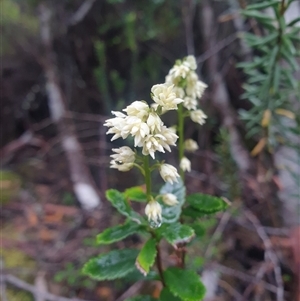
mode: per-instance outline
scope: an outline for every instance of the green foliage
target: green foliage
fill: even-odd
[[[161,188],[160,193],[161,194],[171,193],[173,194],[177,197],[178,203],[177,205],[173,206],[169,206],[162,204],[162,211],[163,223],[172,223],[177,222],[179,218],[181,213],[181,208],[185,201],[185,187],[181,179],[177,183],[176,182],[172,184],[168,183],[168,182]]]
[[[134,186],[136,187],[132,187],[125,190],[124,193],[125,198],[129,199],[129,200],[141,202],[146,202],[147,200],[147,196],[145,192],[143,190],[141,186]]]
[[[179,243],[186,243],[190,241],[193,237],[195,234],[194,229],[186,225],[183,225],[179,223],[174,223],[172,224],[164,224],[158,229],[156,231],[160,236],[165,238],[169,243],[176,246]]]
[[[0,204],[4,204],[8,202],[17,195],[20,189],[21,185],[21,180],[20,176],[15,173],[11,171],[5,170],[0,170],[0,181],[1,189],[0,200]]]
[[[59,282],[65,282],[71,287],[78,286],[83,284],[85,288],[93,289],[95,287],[96,283],[95,281],[82,275],[82,271],[75,267],[75,265],[71,262],[70,262],[65,265],[65,269],[58,272],[54,275],[54,281]]]
[[[296,49],[299,48],[298,40],[300,27],[296,27],[299,17],[287,24],[284,15],[289,6],[293,1],[286,3],[283,1],[273,1],[269,0],[248,6],[243,12],[244,16],[253,18],[262,24],[264,36],[260,37],[249,33],[245,33],[244,37],[248,45],[255,50],[256,55],[253,61],[239,64],[240,66],[248,76],[247,82],[244,86],[245,91],[243,98],[248,99],[253,105],[250,111],[241,111],[241,118],[245,120],[248,131],[247,137],[261,136],[266,138],[266,143],[261,142],[261,147],[254,150],[252,154],[255,155],[261,151],[266,146],[271,153],[281,142],[287,130],[287,124],[292,123],[294,127],[300,126],[298,122],[293,121],[283,120],[289,118],[294,119],[291,114],[280,115],[276,114],[278,109],[293,112],[295,104],[290,100],[294,97],[299,98],[299,85],[292,74],[299,68],[296,58],[299,54]],[[259,10],[271,7],[274,17],[270,17]]]
[[[300,82],[295,79],[295,71],[299,70],[299,65],[297,59],[300,55],[299,49],[300,33],[299,16],[287,23],[285,14],[293,0],[287,2],[283,1],[273,1],[269,0],[248,6],[243,12],[244,16],[253,18],[262,25],[262,38],[252,34],[245,34],[245,40],[255,53],[253,62],[242,63],[239,65],[248,77],[244,87],[245,91],[242,98],[249,100],[252,104],[252,108],[247,111],[241,111],[241,119],[245,121],[247,132],[246,138],[254,138],[257,143],[251,153],[254,157],[265,150],[272,153],[283,145],[293,148],[297,162],[300,158],[300,147],[293,142],[297,139],[297,134],[295,134],[300,127],[300,120],[296,116],[294,112],[298,109],[300,96]],[[265,12],[258,11],[264,8],[271,8],[273,13],[273,17],[266,16]],[[299,175],[295,182],[295,186],[299,181]]]
[[[223,199],[209,195],[200,193],[196,193],[191,195],[187,196],[187,201],[193,209],[200,213],[207,214],[212,214],[223,210],[227,208],[227,204]]]
[[[144,220],[140,215],[133,210],[132,209],[125,198],[123,194],[117,190],[113,189],[111,189],[106,192],[106,196],[107,198],[116,209],[123,215],[139,223],[143,222]]]
[[[94,74],[107,112],[111,112],[111,105],[118,106],[123,102],[127,103],[129,99],[133,100],[138,93],[153,82],[157,82],[163,76],[162,71],[165,68],[156,68],[165,64],[165,57],[163,54],[157,55],[157,50],[152,45],[166,44],[177,38],[180,30],[181,22],[180,14],[178,14],[178,3],[171,1],[148,1],[146,7],[144,1],[135,1],[128,3],[124,0],[108,0],[103,3],[103,13],[99,17],[98,37],[94,40],[95,51],[98,61],[98,66],[95,66]],[[111,59],[110,53],[114,54],[114,63]],[[129,59],[123,60],[124,55]]]
[[[37,33],[39,23],[37,18],[28,4],[29,3],[19,3],[19,1],[11,0],[1,0],[1,16],[0,20],[1,32],[1,42],[0,55],[11,53],[15,51],[14,47],[16,42],[21,44],[24,43],[28,43],[27,39],[31,36]]]
[[[145,228],[145,226],[140,225],[131,221],[128,222],[122,225],[114,226],[116,227],[111,227],[105,230],[101,233],[97,235],[96,239],[98,244],[110,244],[114,242],[116,242],[136,233],[141,230]]]
[[[171,301],[169,300],[175,301],[179,301],[183,300],[179,298],[174,296],[170,291],[168,288],[163,288],[162,292],[161,290],[160,299],[158,300],[163,301]]]
[[[157,252],[156,247],[156,241],[154,238],[150,238],[144,245],[141,250],[137,258],[136,263],[137,268],[142,272],[142,274],[146,275],[149,273],[150,269],[153,265],[156,257]]]
[[[120,278],[124,277],[128,274],[135,270],[135,262],[138,254],[138,250],[132,249],[124,249],[122,250],[114,250],[106,254],[103,254],[97,257],[90,259],[84,266],[82,270],[84,274],[89,276],[94,279],[99,280],[111,280]]]
[[[200,280],[198,275],[195,272],[174,267],[166,269],[164,273],[164,278],[165,282],[171,293],[185,301],[198,301],[203,299],[205,294],[205,288],[203,284]]]
[[[220,188],[223,190],[224,196],[228,198],[232,201],[236,198],[240,196],[241,190],[240,181],[239,181],[236,163],[232,157],[230,147],[230,139],[229,132],[222,128],[219,133],[218,138],[217,136],[218,143],[215,149],[217,155],[220,163],[218,167],[219,171],[220,178],[222,179],[223,184]]]

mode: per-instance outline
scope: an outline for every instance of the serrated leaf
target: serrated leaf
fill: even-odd
[[[191,225],[191,226],[194,230],[196,236],[199,237],[203,237],[205,235],[206,231],[205,227],[201,224],[199,223],[195,223]]]
[[[144,245],[139,254],[136,260],[136,266],[139,270],[145,277],[149,272],[149,271],[153,264],[154,264],[157,252],[156,245],[156,241],[154,238],[150,238]]]
[[[98,244],[110,244],[114,242],[119,241],[135,233],[144,228],[144,226],[131,222],[127,222],[127,223],[106,229],[101,233],[97,235],[96,240]]]
[[[185,301],[196,301],[203,300],[206,290],[198,275],[194,272],[190,270],[185,270],[175,267],[169,267],[164,273],[164,278],[165,282],[171,293]]]
[[[130,297],[132,298],[125,299],[125,301],[158,301],[158,299],[156,299],[148,295],[139,295],[141,296]],[[171,301],[170,299],[169,301]]]
[[[170,291],[168,288],[165,288],[161,291],[159,300],[162,301],[182,301],[182,299],[174,296]]]
[[[99,280],[111,280],[120,278],[124,277],[129,273],[136,269],[135,264],[136,259],[138,254],[138,250],[134,249],[125,249],[121,250],[114,250],[110,252],[91,259],[85,264],[82,270],[84,274],[89,276],[94,279]]]
[[[132,201],[145,202],[147,201],[147,196],[142,187],[140,186],[134,186],[136,187],[132,187],[125,190],[123,194],[124,194],[125,198],[132,200]]]
[[[162,222],[165,223],[172,223],[176,222],[179,218],[181,213],[181,208],[185,201],[185,187],[180,178],[176,184],[176,182],[172,184],[171,184],[167,182],[160,190],[160,194],[172,193],[176,196],[178,203],[177,205],[173,206],[168,206],[164,204],[161,204],[162,208]]]
[[[179,243],[189,242],[194,236],[195,234],[194,229],[186,225],[183,225],[179,223],[174,223],[172,224],[163,224],[163,226],[158,229],[157,232],[161,237],[163,237],[171,244],[175,247]]]
[[[198,218],[203,217],[207,214],[203,213],[202,213],[197,210],[191,206],[186,206],[188,207],[183,208],[182,213],[182,215],[190,217],[195,219]]]
[[[212,214],[223,210],[228,206],[225,201],[221,198],[205,194],[197,193],[187,196],[187,201],[193,208],[202,213],[208,214]]]
[[[119,212],[120,213],[128,217],[138,223],[141,223],[145,220],[139,214],[132,210],[130,206],[122,193],[115,189],[111,189],[106,191],[106,196],[107,198],[111,203]]]

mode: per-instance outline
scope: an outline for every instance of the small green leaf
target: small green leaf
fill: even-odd
[[[244,16],[251,17],[257,19],[259,21],[265,22],[266,21],[270,22],[274,21],[274,19],[265,14],[260,12],[261,11],[253,10],[246,10],[248,9],[244,10],[243,9],[242,13]]]
[[[124,193],[125,198],[129,199],[129,200],[141,202],[146,202],[147,200],[147,196],[145,192],[143,190],[141,186],[135,186],[137,187],[132,187],[125,190]]]
[[[202,213],[208,214],[212,214],[223,210],[228,206],[224,200],[220,198],[213,196],[205,194],[197,193],[187,196],[187,201],[193,208]]]
[[[114,250],[110,252],[91,259],[85,264],[82,270],[83,274],[87,275],[94,279],[99,280],[111,280],[121,278],[125,276],[129,273],[135,270],[135,263],[138,252],[138,250],[134,249],[124,249],[122,250]]]
[[[206,232],[205,228],[202,224],[198,223],[195,223],[190,226],[194,229],[194,231],[197,237],[202,237],[204,236]]]
[[[276,5],[280,3],[280,1],[276,0],[272,0],[274,1],[263,1],[265,2],[249,5],[248,5],[246,9],[249,10],[256,9],[254,10],[260,9],[264,9],[268,7],[270,7]]]
[[[164,271],[164,278],[165,282],[171,293],[185,301],[198,301],[203,299],[206,291],[205,287],[201,281],[198,274],[190,270],[185,270],[175,267],[171,267]]]
[[[154,238],[150,238],[145,244],[141,250],[136,260],[136,266],[141,272],[145,276],[148,274],[150,269],[154,263],[156,256],[157,252],[156,245],[156,241]]]
[[[119,241],[135,233],[144,228],[144,226],[131,222],[127,222],[127,223],[106,229],[101,233],[97,235],[96,239],[98,244],[110,244],[114,242]]]
[[[179,179],[177,183],[171,184],[167,182],[160,190],[160,194],[172,193],[173,194],[177,197],[178,204],[174,206],[168,206],[164,204],[161,204],[162,208],[162,218],[163,218],[162,222],[165,223],[172,223],[176,222],[179,218],[181,213],[181,208],[185,201],[185,187],[182,181]]]
[[[206,214],[200,212],[194,208],[190,206],[186,206],[188,207],[183,208],[182,213],[185,217],[186,216],[196,219],[197,218],[204,217]]]
[[[170,291],[168,288],[165,288],[161,291],[159,300],[162,301],[182,301],[182,299],[174,296]]]
[[[289,27],[291,27],[297,23],[300,22],[300,16],[296,18],[286,25]]]
[[[188,242],[193,238],[195,234],[194,230],[190,227],[186,225],[183,225],[179,223],[174,223],[172,224],[163,224],[163,226],[157,230],[157,233],[161,236],[165,238],[169,243],[176,247],[177,244],[180,243]]]
[[[158,299],[156,299],[148,295],[139,295],[141,296],[130,297],[132,298],[125,299],[125,301],[158,301]],[[169,301],[171,301],[170,299]]]
[[[128,217],[133,220],[139,224],[143,222],[143,218],[139,214],[132,210],[132,209],[125,198],[123,194],[117,190],[113,189],[111,189],[106,191],[106,196],[107,198],[111,203],[119,212],[120,213]]]

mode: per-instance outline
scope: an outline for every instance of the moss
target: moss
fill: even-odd
[[[0,199],[0,204],[3,204],[7,203],[14,197],[18,194],[21,184],[21,180],[19,176],[15,173],[10,171],[2,170],[0,170],[0,186],[1,190]]]
[[[0,249],[0,252],[5,268],[23,268],[27,270],[31,270],[35,268],[36,264],[34,261],[23,252],[19,250],[11,248],[7,249]],[[34,300],[33,296],[29,293],[25,291],[20,290],[17,288],[13,288],[15,287],[11,286],[6,289],[7,300],[12,301],[34,301]]]

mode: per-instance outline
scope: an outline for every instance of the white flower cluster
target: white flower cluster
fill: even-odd
[[[197,99],[201,98],[205,89],[206,89],[207,85],[201,81],[200,81],[196,72],[197,64],[194,56],[190,55],[183,59],[182,61],[178,60],[169,73],[166,77],[166,83],[169,85],[174,85],[177,98],[178,97],[183,98],[183,105],[187,110],[191,111],[190,116],[193,121],[202,125],[204,124],[207,117],[202,110],[197,109],[198,103]]]
[[[129,136],[134,137],[134,147],[142,147],[142,155],[150,155],[154,160],[156,151],[163,152],[171,150],[170,146],[175,146],[178,138],[174,129],[165,126],[159,115],[166,111],[178,109],[177,105],[185,100],[181,98],[177,97],[175,88],[173,84],[170,85],[165,83],[165,84],[154,85],[151,90],[151,96],[154,102],[150,107],[145,101],[135,101],[120,112],[112,111],[112,114],[116,116],[107,120],[104,124],[108,129],[107,134],[113,134],[112,141],[119,138],[125,139]],[[112,150],[117,154],[111,155],[111,168],[115,168],[121,171],[128,171],[134,166],[135,158],[135,152],[127,146]],[[160,174],[165,181],[172,183],[179,177],[176,168],[168,164],[163,164],[160,168]]]

